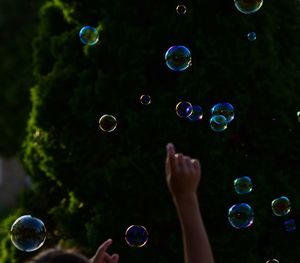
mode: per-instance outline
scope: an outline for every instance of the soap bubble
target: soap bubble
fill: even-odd
[[[235,5],[237,9],[241,12],[245,14],[250,14],[256,12],[261,8],[263,4],[263,0],[234,0]]]
[[[286,197],[285,196],[281,196],[281,197],[274,199],[271,204],[272,209],[273,213],[277,216],[284,216],[288,214],[290,212],[291,208],[290,200]]]
[[[148,95],[142,95],[141,94],[140,99],[141,104],[145,105],[149,105],[151,102],[151,97]]]
[[[288,219],[284,221],[284,226],[286,231],[289,232],[294,232],[296,229],[296,224],[295,220],[291,218],[292,219]]]
[[[203,110],[201,106],[197,105],[192,105],[192,112],[190,116],[188,116],[188,119],[191,121],[198,121],[202,119],[203,117]]]
[[[254,32],[249,32],[247,35],[248,40],[251,41],[255,41],[256,39],[256,33]]]
[[[228,213],[228,218],[229,222],[234,228],[239,229],[246,228],[252,225],[254,220],[254,214],[252,209],[248,204],[244,203],[238,203],[240,204],[236,204],[230,207]]]
[[[22,251],[29,252],[35,251],[41,247],[44,243],[46,239],[46,229],[43,222],[39,219],[31,216],[32,215],[25,215],[20,217],[15,221],[11,227],[10,232],[11,241],[16,248]]]
[[[95,45],[98,41],[99,39],[99,35],[97,29],[89,26],[85,26],[80,30],[79,35],[80,39],[83,44],[93,46],[91,45]]]
[[[297,114],[298,122],[300,122],[300,111],[298,111]]]
[[[186,101],[181,102],[177,103],[176,108],[176,113],[179,117],[183,118],[187,118],[188,117],[192,114],[192,110],[193,108],[191,103]]]
[[[180,15],[184,15],[186,13],[187,9],[185,5],[178,5],[176,8],[176,12]]]
[[[107,132],[111,132],[115,130],[117,126],[117,121],[115,117],[114,116],[105,114],[99,120],[99,126],[102,131]]]
[[[190,66],[191,66],[191,54],[189,50],[189,49],[184,46],[173,46],[169,48],[165,54],[165,58],[167,66],[172,70],[175,71],[182,71],[186,69]]]
[[[227,124],[231,122],[234,118],[234,108],[230,103],[224,102],[223,103],[219,103],[213,106],[211,110],[211,114],[214,115],[222,115],[226,118]]]
[[[241,195],[244,194],[250,193],[252,190],[253,185],[251,180],[252,179],[247,176],[243,176],[243,177],[238,178],[234,180],[234,187],[236,192]]]
[[[272,259],[270,260],[269,260],[265,263],[278,263],[280,262],[276,259]]]
[[[139,248],[144,246],[148,241],[148,237],[149,235],[146,228],[144,226],[138,225],[132,225],[128,227],[125,233],[125,240],[128,245],[132,247],[136,247]]]
[[[212,130],[216,132],[220,132],[224,131],[227,127],[227,122],[226,118],[222,115],[213,115],[210,120],[210,126]]]

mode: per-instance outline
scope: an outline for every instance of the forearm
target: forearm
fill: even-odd
[[[174,199],[175,207],[176,207],[180,222],[182,231],[185,263],[214,263],[213,255],[211,249],[207,235],[202,218],[199,207],[198,200],[196,195],[190,195],[190,196]]]

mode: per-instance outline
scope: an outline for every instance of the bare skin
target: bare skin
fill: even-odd
[[[176,153],[173,144],[169,143],[167,146],[167,155],[165,165],[165,171],[167,184],[173,199],[178,215],[180,221],[183,239],[184,255],[185,263],[214,263],[214,259],[200,211],[197,195],[197,190],[201,177],[201,170],[199,161],[197,159],[193,159],[180,153]]]
[[[110,255],[107,251],[108,247],[112,244],[112,239],[109,239],[104,242],[104,243],[100,245],[97,251],[93,257],[89,260],[89,263],[118,263],[119,259],[119,255],[118,254],[114,254]]]

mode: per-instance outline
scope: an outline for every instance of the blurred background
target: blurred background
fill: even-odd
[[[199,201],[216,262],[265,262],[271,258],[290,263],[298,262],[300,255],[299,230],[286,231],[284,221],[294,219],[297,227],[300,212],[299,175],[300,124],[296,116],[300,108],[300,17],[299,0],[265,1],[259,11],[250,15],[243,14],[236,9],[233,1],[151,1],[88,1],[64,0],[42,1],[0,0],[0,56],[2,60],[0,67],[0,216],[1,263],[20,263],[36,254],[19,251],[11,243],[9,233],[12,224],[20,215],[29,214],[41,218],[48,230],[45,248],[60,244],[66,247],[77,247],[90,256],[105,239],[111,237],[114,241],[113,250],[120,253],[122,262],[183,262],[180,226],[164,178],[165,144],[173,141],[178,151],[200,159],[203,173],[199,191]],[[209,123],[211,109],[217,102],[230,102],[235,107],[235,118],[224,132],[218,133],[211,130]],[[172,45],[184,45],[190,49],[192,56],[192,66],[183,72],[173,72],[165,65],[165,53]],[[247,229],[235,229],[229,223],[227,217],[229,207],[240,202],[248,203],[254,209],[254,224]],[[149,233],[149,241],[145,247],[133,250],[124,242],[124,234],[128,226],[133,224],[145,225]],[[179,118],[174,111],[178,101],[189,101],[204,108],[203,119],[197,123]],[[271,209],[272,200],[281,196],[287,196],[291,202],[291,212],[283,217],[274,216]],[[99,42],[93,46],[83,45],[78,36],[80,29],[87,25],[98,28]],[[253,191],[246,195],[238,195],[233,188],[234,179],[241,176],[250,176],[253,182]],[[117,127],[111,134],[101,131],[97,122],[103,114],[111,114],[117,118]],[[142,94],[151,95],[151,105],[142,105],[139,99]],[[176,11],[177,4],[184,4],[187,8],[186,14],[180,16]],[[248,41],[247,33],[256,32],[256,41]]]

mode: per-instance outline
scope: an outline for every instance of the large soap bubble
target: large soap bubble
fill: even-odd
[[[132,225],[128,227],[125,233],[125,240],[126,242],[129,246],[139,248],[144,246],[148,241],[148,237],[149,235],[146,228],[144,226],[138,225]]]
[[[230,207],[228,213],[228,218],[229,222],[234,228],[239,229],[246,228],[252,225],[254,220],[254,214],[252,209],[248,204],[244,203],[238,203],[240,204],[236,204]]]
[[[188,48],[187,48],[184,46],[173,46],[169,48],[165,54],[165,58],[166,64],[171,70],[176,71],[183,71],[189,67],[190,65],[191,67],[191,53]]]
[[[262,6],[263,4],[263,0],[234,0],[235,5],[237,9],[241,12],[245,14],[249,14],[257,12]]]

